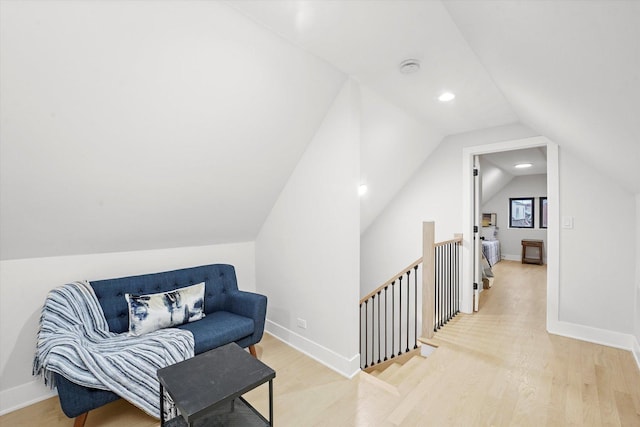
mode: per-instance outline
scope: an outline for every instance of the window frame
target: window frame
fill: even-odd
[[[535,227],[535,197],[516,197],[514,198],[509,198],[509,228],[534,229]],[[531,225],[514,225],[513,220],[513,211],[514,203],[519,201],[529,201],[531,208]]]

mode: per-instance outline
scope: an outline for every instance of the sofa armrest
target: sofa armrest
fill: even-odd
[[[55,373],[55,382],[57,389],[61,407],[65,415],[70,418],[75,418],[91,410],[95,409],[113,401],[117,400],[121,397],[110,391],[90,388],[79,385],[69,380],[61,374]]]
[[[254,332],[251,336],[248,345],[252,345],[258,343],[261,339],[264,331],[266,315],[267,297],[263,295],[255,293],[242,291],[237,291],[228,294],[227,307],[227,311],[246,317],[253,319],[254,323]]]

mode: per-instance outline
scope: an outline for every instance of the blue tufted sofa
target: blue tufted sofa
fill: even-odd
[[[104,280],[90,282],[101,305],[110,330],[116,333],[128,332],[128,308],[124,293],[141,294],[149,294],[162,292],[195,284],[205,282],[205,318],[178,327],[193,332],[195,344],[195,355],[234,341],[243,348],[247,347],[255,357],[255,344],[261,340],[264,330],[267,300],[266,296],[238,290],[235,270],[232,265],[220,264],[207,265],[158,273]],[[57,373],[55,379],[62,410],[69,418],[75,418],[75,427],[84,425],[88,412],[105,404],[119,399],[118,395],[109,391],[86,388],[70,381]]]

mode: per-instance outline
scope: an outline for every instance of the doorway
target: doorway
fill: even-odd
[[[474,233],[474,225],[477,225],[474,210],[474,185],[473,166],[474,156],[516,150],[540,147],[546,147],[547,153],[547,249],[547,328],[558,321],[559,259],[559,170],[558,145],[544,137],[534,137],[497,143],[467,147],[463,149],[463,234],[464,232],[461,293],[461,311],[465,313],[473,313],[474,280],[475,276],[474,265],[474,236],[479,239],[479,231]]]

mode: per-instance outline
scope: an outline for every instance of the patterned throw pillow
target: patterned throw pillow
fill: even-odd
[[[125,294],[129,310],[129,335],[137,336],[160,329],[179,325],[201,319],[204,315],[204,300],[205,282],[161,293],[142,295]]]

